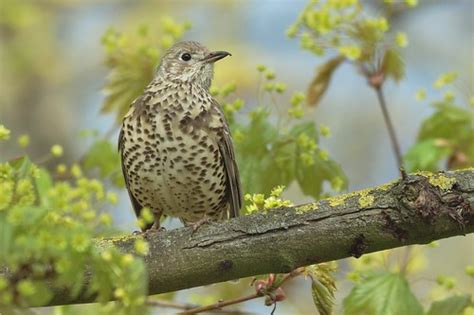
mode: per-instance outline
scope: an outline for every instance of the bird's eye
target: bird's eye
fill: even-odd
[[[191,59],[191,55],[188,53],[184,53],[181,55],[181,59],[184,61],[189,61]]]

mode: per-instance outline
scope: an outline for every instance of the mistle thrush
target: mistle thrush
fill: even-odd
[[[211,52],[199,42],[185,41],[176,44],[165,53],[154,79],[145,89],[144,93],[133,102],[129,111],[124,118],[119,138],[119,150],[122,162],[122,169],[129,195],[137,217],[144,206],[150,208],[155,217],[155,222],[143,229],[159,228],[161,215],[179,217],[185,225],[197,224],[205,220],[219,220],[231,217],[237,217],[242,204],[242,196],[238,171],[230,131],[220,106],[209,93],[209,89],[213,75],[213,63],[231,54],[224,51]]]

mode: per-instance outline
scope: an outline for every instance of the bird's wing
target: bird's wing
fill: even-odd
[[[121,161],[121,167],[126,187],[133,207],[137,217],[138,219],[140,216],[140,214],[143,207],[133,195],[131,192],[129,185],[129,181],[126,170],[125,169],[123,153],[123,140],[124,134],[123,127],[122,127],[119,134],[118,143],[118,150],[120,155]],[[134,111],[134,106],[137,101],[141,101],[138,99],[132,104],[131,108],[127,114],[125,115],[124,120],[130,115],[132,115]],[[147,227],[142,228],[143,231],[147,230],[152,227],[152,223],[145,226]]]
[[[242,206],[242,193],[239,172],[235,157],[230,131],[224,115],[217,101],[213,100],[213,109],[216,110],[222,122],[222,127],[217,138],[220,153],[223,158],[227,180],[226,184],[230,202],[230,210],[229,217],[239,217],[239,212]]]

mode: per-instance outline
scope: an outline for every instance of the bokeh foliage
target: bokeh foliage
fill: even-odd
[[[49,284],[53,283],[58,287],[62,286],[68,289],[71,299],[80,294],[97,294],[97,301],[108,301],[113,297],[118,300],[114,309],[128,313],[133,313],[142,309],[146,292],[146,275],[141,258],[113,250],[101,251],[95,247],[93,238],[107,233],[111,228],[112,219],[109,214],[99,211],[108,203],[116,203],[116,197],[111,193],[106,191],[101,181],[84,177],[78,166],[73,166],[71,172],[73,176],[69,181],[54,180],[49,171],[33,163],[26,156],[0,164],[0,225],[1,229],[0,248],[0,264],[2,272],[0,276],[0,309],[8,313],[15,307],[47,304],[53,296]],[[92,272],[93,276],[89,287],[85,290],[83,281],[86,272]],[[52,155],[61,155],[61,150],[56,146],[52,151]]]
[[[106,301],[112,296],[118,301],[102,306],[95,312],[136,314],[144,311],[146,276],[141,258],[149,250],[145,241],[138,241],[135,247],[136,255],[124,254],[112,250],[103,252],[94,247],[94,238],[118,233],[112,226],[111,217],[104,211],[117,202],[117,196],[106,187],[124,187],[115,142],[102,135],[94,135],[92,145],[85,155],[69,166],[61,162],[62,148],[54,145],[48,157],[49,164],[31,162],[26,154],[19,159],[1,161],[0,168],[0,269],[0,310],[9,312],[14,308],[47,303],[51,296],[47,283],[52,281],[70,288],[72,296],[79,294],[87,263],[94,276],[88,294],[98,294],[97,301]],[[320,145],[320,137],[329,135],[329,129],[305,118],[307,111],[304,103],[316,105],[330,85],[332,74],[343,63],[349,63],[371,75],[381,74],[398,82],[403,79],[405,71],[401,50],[408,42],[406,34],[392,30],[389,17],[364,15],[364,4],[356,0],[309,1],[288,32],[289,37],[298,37],[302,48],[317,56],[330,55],[327,62],[320,66],[306,94],[295,92],[287,96],[285,83],[276,82],[277,74],[260,64],[255,75],[260,76],[261,84],[256,103],[246,104],[237,97],[238,87],[232,83],[210,89],[221,104],[231,126],[246,197],[246,212],[268,211],[272,208],[292,203],[281,198],[284,188],[296,182],[303,193],[316,199],[347,188],[347,179],[341,168]],[[343,302],[344,314],[462,314],[472,306],[471,296],[457,289],[455,279],[448,275],[434,275],[433,295],[426,301],[422,301],[412,292],[411,281],[416,274],[427,267],[424,263],[427,247],[417,246],[362,256],[359,260],[351,259],[349,271],[336,271],[336,263],[306,267],[303,274],[311,280],[312,296],[320,315],[333,313],[336,284],[335,275],[344,274],[355,286]],[[181,37],[191,25],[164,18],[158,31],[141,24],[135,33],[121,33],[113,29],[106,31],[102,39],[109,74],[104,88],[106,96],[101,108],[104,113],[114,115],[117,127],[130,104],[151,80],[163,51]],[[442,100],[433,102],[434,113],[423,122],[415,143],[406,155],[405,161],[410,170],[434,170],[474,166],[472,97],[467,107],[454,97],[454,92],[447,91]],[[35,29],[35,25],[48,18],[32,5],[20,3],[20,13],[40,17],[25,24],[28,19],[12,18],[11,10],[3,10],[0,22],[14,33],[19,28]],[[28,147],[30,140],[28,135],[11,135],[5,126],[0,125],[0,140],[11,140],[2,144],[12,144],[15,136],[20,147]],[[224,297],[234,297],[244,289],[243,285],[209,295],[209,303]],[[450,72],[434,82],[437,89],[447,86],[457,77]],[[405,9],[416,6],[416,1],[407,0],[403,2],[385,1],[386,7],[401,6]],[[6,53],[15,54],[24,42],[13,35],[14,48]],[[467,276],[474,276],[474,266],[466,266]],[[66,307],[61,312],[74,314],[74,307]],[[34,57],[23,50],[26,62]],[[204,296],[198,296],[198,303],[205,303]]]
[[[415,144],[410,148],[405,157],[408,169],[413,171],[422,170],[434,171],[446,168],[451,169],[456,169],[470,167],[474,167],[474,99],[472,98],[467,102],[461,98],[456,99],[456,94],[450,88],[457,75],[454,72],[441,75],[433,84],[435,88],[446,90],[442,99],[433,101],[431,105],[434,109],[433,114],[424,121],[421,126]],[[423,92],[417,92],[418,99],[423,100]]]

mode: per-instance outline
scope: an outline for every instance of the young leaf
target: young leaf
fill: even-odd
[[[0,263],[3,264],[8,256],[9,255],[9,251],[14,247],[14,243],[12,242],[13,236],[13,228],[11,224],[7,221],[7,213],[3,211],[4,212],[0,212]]]
[[[307,134],[310,138],[316,140],[314,141],[318,142],[319,137],[315,122],[305,122],[307,123],[302,123],[294,126],[290,131],[289,134],[296,138],[297,137],[302,133],[303,133]]]
[[[251,120],[248,126],[239,131],[243,134],[242,141],[235,142],[242,186],[247,193],[269,193],[272,188],[283,183],[278,183],[274,184],[266,181],[265,175],[267,176],[275,163],[272,156],[269,153],[273,143],[278,139],[278,132],[275,127],[268,122],[268,112],[260,109],[251,114]],[[273,170],[273,175],[277,175],[278,171]]]
[[[358,314],[371,315],[401,315],[418,315],[423,314],[423,308],[411,291],[408,283],[402,274],[384,272],[371,274],[353,288],[349,295],[343,301],[345,315],[354,315]]]
[[[448,314],[453,315],[462,315],[465,309],[470,306],[474,306],[470,294],[466,294],[464,295],[455,295],[440,301],[433,302],[427,314],[428,315],[444,315]]]
[[[106,140],[99,140],[94,143],[89,151],[86,155],[84,159],[84,169],[92,169],[97,168],[99,172],[102,177],[112,176],[112,181],[116,184],[115,175],[121,176],[120,165],[120,158],[118,153],[114,145],[110,141]]]
[[[343,56],[339,55],[330,59],[323,64],[318,67],[316,75],[308,87],[306,100],[308,105],[313,106],[317,106],[322,97],[326,91],[329,85],[332,76],[334,72],[337,68],[345,59]]]
[[[474,129],[474,117],[469,110],[453,104],[449,101],[444,101],[433,104],[436,109],[435,113],[423,122],[419,132],[417,142],[408,152],[406,156],[407,165],[410,170],[427,170],[434,171],[439,168],[439,162],[444,159],[448,160],[448,168],[456,168],[469,167],[474,165],[474,143],[473,139]]]
[[[409,149],[404,158],[406,163],[406,166],[409,171],[417,171],[421,170],[430,171],[436,171],[438,168],[439,162],[451,154],[452,150],[449,146],[443,144],[447,140],[443,141],[439,141],[442,139],[429,139],[417,143]]]
[[[34,179],[35,181],[35,185],[38,197],[40,201],[40,205],[46,207],[50,206],[49,205],[49,200],[48,193],[47,193],[51,188],[53,184],[51,177],[47,170],[43,168],[41,168],[38,172],[38,176]]]
[[[320,315],[328,315],[332,314],[334,303],[334,296],[336,289],[335,280],[333,274],[336,268],[335,263],[323,263],[323,264],[308,266],[305,270],[307,274],[312,280],[312,293],[313,301]]]
[[[29,175],[31,172],[32,167],[33,169],[33,164],[27,156],[23,156],[12,160],[8,162],[15,170],[17,178],[22,178]]]
[[[390,77],[396,82],[398,82],[405,77],[405,64],[399,52],[392,49],[388,49],[385,53],[382,63],[382,70],[386,77]]]
[[[331,182],[337,178],[342,179],[342,185],[339,189],[343,189],[347,188],[347,178],[339,164],[330,159],[323,157],[320,150],[316,150],[312,156],[314,163],[310,165],[306,165],[299,160],[296,172],[296,178],[302,191],[305,195],[309,195],[317,199],[320,197],[322,190],[323,181],[327,181]]]
[[[472,114],[468,110],[452,104],[448,102],[440,102],[434,104],[436,111],[433,115],[423,122],[422,126],[419,133],[418,139],[421,140],[436,138],[455,139],[470,137],[472,137],[474,118]]]
[[[320,315],[328,315],[332,314],[332,311],[334,303],[334,293],[329,291],[318,279],[312,281],[312,293],[313,301]]]

